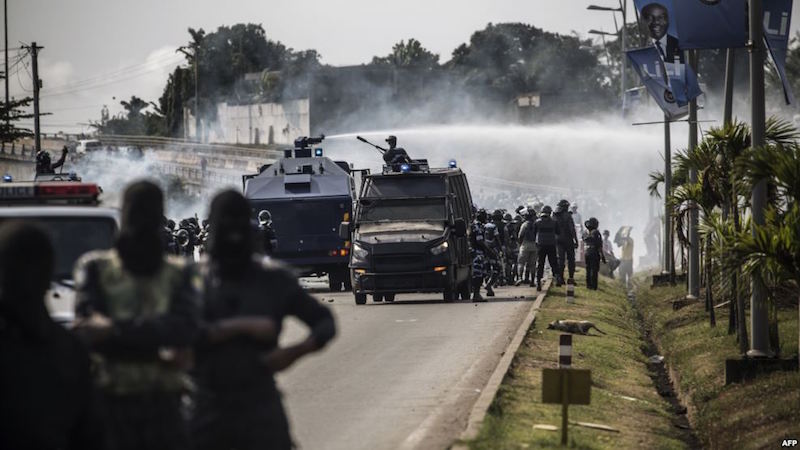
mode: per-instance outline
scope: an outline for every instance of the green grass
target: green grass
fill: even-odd
[[[735,337],[727,334],[727,308],[717,309],[717,327],[710,327],[703,304],[694,304],[677,311],[672,311],[671,300],[686,294],[685,287],[639,288],[637,300],[647,324],[671,368],[676,387],[690,411],[690,418],[698,436],[707,448],[779,448],[781,439],[800,436],[800,372],[766,374],[748,383],[724,386],[724,359],[740,357]],[[782,355],[787,358],[797,354],[798,315],[796,307],[780,310],[778,315]]]
[[[620,429],[620,434],[574,426],[570,426],[570,445],[575,448],[593,449],[644,448],[672,449],[685,448],[683,431],[673,425],[668,403],[658,395],[649,374],[635,315],[621,288],[615,281],[601,278],[600,290],[593,292],[586,289],[582,270],[578,276],[576,304],[566,305],[563,288],[552,288],[517,354],[476,439],[467,443],[473,449],[508,449],[560,447],[560,432],[536,430],[534,424],[560,425],[561,410],[559,405],[541,404],[541,368],[557,366],[558,338],[560,332],[545,329],[549,322],[558,319],[592,320],[607,336],[573,336],[573,367],[592,370],[591,406],[570,406],[570,420],[605,424]]]

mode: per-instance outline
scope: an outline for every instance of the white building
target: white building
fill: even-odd
[[[307,99],[291,100],[279,103],[229,104],[225,102],[217,103],[217,117],[215,122],[210,123],[205,119],[201,119],[202,141],[212,143],[246,144],[259,145],[291,145],[297,137],[310,135],[310,103],[308,98]],[[184,138],[189,139],[195,139],[197,135],[195,119],[189,108],[184,108]]]

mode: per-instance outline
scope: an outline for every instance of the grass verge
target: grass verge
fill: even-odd
[[[694,304],[677,311],[672,311],[671,300],[685,295],[686,289],[682,286],[651,289],[643,284],[637,293],[637,301],[646,324],[670,368],[674,384],[689,411],[690,419],[703,446],[709,448],[780,448],[781,440],[788,438],[797,439],[800,434],[800,372],[775,373],[762,376],[748,383],[724,386],[724,361],[729,358],[734,359],[739,357],[736,338],[727,334],[727,308],[717,309],[717,327],[709,327],[707,314],[702,303]],[[797,354],[798,313],[796,308],[788,308],[778,313],[780,337],[784,358]]]
[[[544,302],[492,404],[477,438],[465,444],[474,449],[510,449],[560,447],[560,433],[535,429],[536,424],[560,426],[561,412],[559,405],[541,404],[541,368],[557,366],[558,339],[560,332],[546,329],[548,322],[559,319],[590,320],[607,335],[603,336],[573,336],[573,367],[592,370],[591,406],[570,406],[570,421],[598,423],[617,428],[619,434],[571,425],[569,431],[570,445],[576,448],[593,449],[646,448],[686,448],[691,438],[688,431],[676,427],[670,404],[658,395],[642,351],[643,345],[635,314],[618,283],[602,277],[599,291],[585,290],[584,271],[578,272],[575,304],[567,304],[562,288],[552,287]]]

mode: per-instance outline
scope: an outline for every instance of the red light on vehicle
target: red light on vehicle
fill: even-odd
[[[36,186],[37,190],[36,195],[42,197],[50,197],[73,198],[81,197],[85,198],[90,197],[95,197],[99,195],[99,189],[96,184],[82,183],[65,183],[41,183]]]

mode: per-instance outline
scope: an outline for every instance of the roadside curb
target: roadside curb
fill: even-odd
[[[506,349],[498,364],[471,410],[468,420],[466,429],[461,434],[458,440],[463,441],[474,439],[478,434],[487,412],[515,357],[517,352],[536,317],[538,311],[545,297],[548,293],[552,280],[547,280],[544,284],[542,292],[538,294],[530,309]],[[450,447],[454,450],[467,450],[467,446],[460,442]]]

